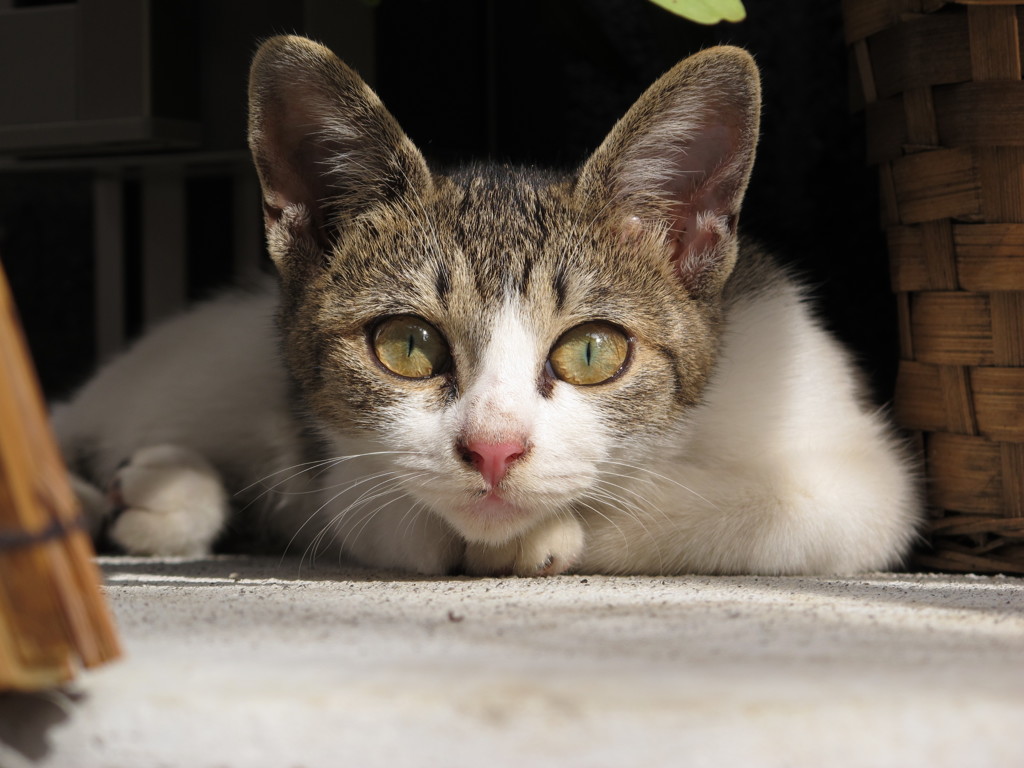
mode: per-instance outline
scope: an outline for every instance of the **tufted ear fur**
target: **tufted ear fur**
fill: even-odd
[[[348,222],[379,203],[428,187],[432,181],[424,159],[374,93],[359,76],[324,47],[303,37],[279,35],[264,42],[256,53],[250,70],[248,141],[262,186],[265,222],[272,255],[280,268],[290,250],[324,251],[336,232],[343,232]],[[295,249],[296,236],[313,248]]]
[[[716,47],[682,61],[652,85],[617,124],[581,170],[576,192],[612,215],[624,239],[657,233],[665,242],[678,277],[693,297],[712,299],[719,294],[734,265],[737,252],[736,223],[754,159],[759,127],[760,103],[759,75],[751,56],[740,48]]]

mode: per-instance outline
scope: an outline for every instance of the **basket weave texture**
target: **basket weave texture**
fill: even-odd
[[[893,288],[898,298],[901,355],[894,407],[897,420],[918,437],[926,469],[931,549],[916,556],[920,566],[945,570],[987,572],[1024,572],[1024,83],[1022,77],[1024,2],[912,0],[843,0],[844,22],[856,83],[854,98],[863,97],[867,126],[868,160],[880,170],[882,221],[887,233]]]

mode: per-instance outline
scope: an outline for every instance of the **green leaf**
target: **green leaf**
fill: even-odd
[[[649,0],[657,5],[671,12],[689,19],[697,23],[711,25],[721,21],[738,22],[744,20],[747,15],[741,0]]]

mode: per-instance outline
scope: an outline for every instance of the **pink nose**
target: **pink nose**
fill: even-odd
[[[526,449],[522,443],[513,441],[507,442],[491,443],[480,441],[471,440],[461,446],[462,455],[465,460],[473,465],[492,488],[498,485],[506,474],[511,464],[521,457]]]

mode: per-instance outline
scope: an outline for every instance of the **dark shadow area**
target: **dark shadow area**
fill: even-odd
[[[51,730],[67,722],[73,715],[72,710],[82,696],[58,690],[34,693],[0,692],[0,765],[5,765],[4,753],[8,750],[32,763],[42,761],[52,749],[47,736]]]

